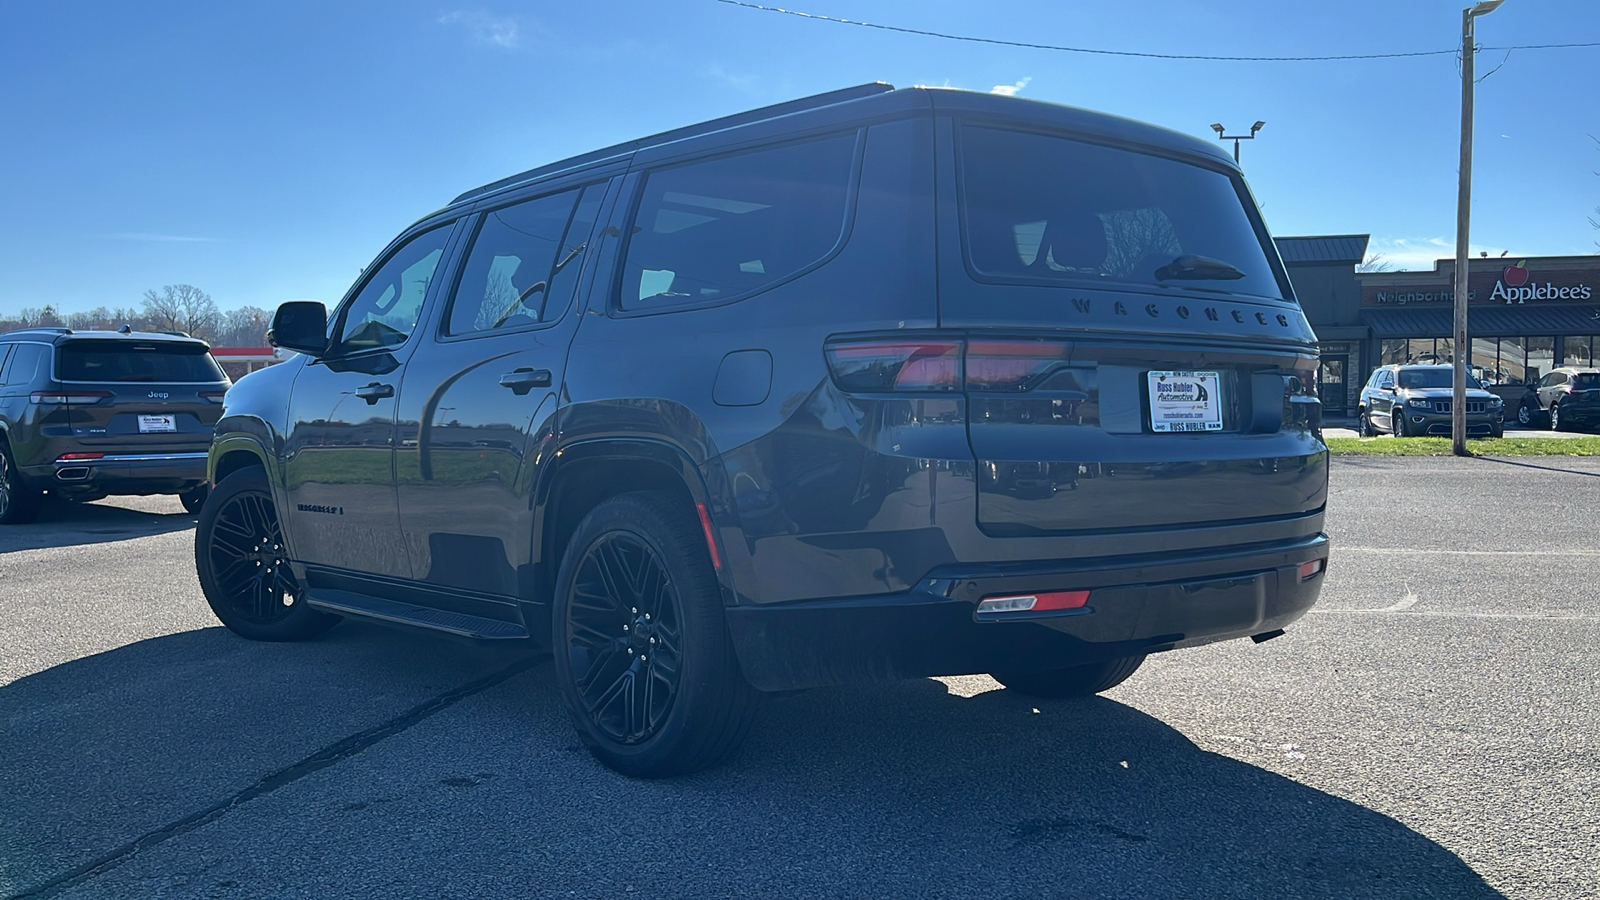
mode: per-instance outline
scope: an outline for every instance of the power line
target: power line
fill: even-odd
[[[1154,53],[1065,46],[958,35],[926,30],[845,19],[735,0],[717,0],[722,3],[755,10],[778,13],[814,20],[950,40],[1032,49],[1112,56],[1175,60],[1206,61],[1293,62],[1392,59],[1455,55],[1459,54],[1459,49],[1372,54],[1356,54],[1321,56],[1225,56]],[[1511,51],[1600,47],[1598,42],[1527,45],[1505,47],[1479,47],[1480,50]]]

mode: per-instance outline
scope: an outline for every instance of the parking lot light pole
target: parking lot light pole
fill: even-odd
[[[1466,379],[1468,358],[1471,352],[1467,331],[1469,241],[1474,83],[1474,19],[1497,9],[1506,0],[1482,0],[1463,12],[1461,69],[1462,85],[1462,104],[1454,300],[1454,366],[1452,408],[1452,452],[1458,456],[1470,456],[1466,446]]]
[[[1210,126],[1217,134],[1219,140],[1234,140],[1233,154],[1236,165],[1240,164],[1240,140],[1253,140],[1260,129],[1265,125],[1265,121],[1257,121],[1252,126],[1248,135],[1226,135],[1224,126],[1219,123],[1214,123]]]

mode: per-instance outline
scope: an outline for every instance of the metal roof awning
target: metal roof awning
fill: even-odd
[[[1328,236],[1292,236],[1275,238],[1274,242],[1278,249],[1281,257],[1286,264],[1321,264],[1340,263],[1359,264],[1365,257],[1370,235],[1332,235]]]
[[[1504,306],[1473,306],[1468,311],[1468,333],[1480,337],[1566,335],[1600,335],[1600,306],[1536,306],[1508,305]],[[1446,307],[1427,308],[1363,309],[1359,314],[1377,338],[1448,337],[1453,334],[1453,309]]]

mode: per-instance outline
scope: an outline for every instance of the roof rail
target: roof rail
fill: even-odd
[[[633,152],[644,148],[741,125],[893,91],[894,85],[883,82],[872,82],[762,107],[624,142],[528,170],[465,192],[453,199],[451,205],[545,175]]]

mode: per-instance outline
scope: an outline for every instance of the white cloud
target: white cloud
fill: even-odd
[[[1423,238],[1387,237],[1373,237],[1369,243],[1368,252],[1370,258],[1374,254],[1382,256],[1382,261],[1390,264],[1392,270],[1429,271],[1434,269],[1436,261],[1443,259],[1453,259],[1455,254],[1454,238],[1438,237]],[[1470,255],[1476,259],[1486,252],[1489,257],[1499,257],[1506,249],[1501,247],[1469,243]]]
[[[706,76],[721,82],[730,87],[745,94],[754,94],[758,76],[752,74],[736,74],[729,71],[718,62],[710,62],[701,69]]]
[[[1032,81],[1031,76],[1021,79],[1013,84],[1007,85],[996,85],[991,89],[991,93],[1007,96],[1015,96],[1025,88]]]
[[[102,236],[107,239],[118,240],[148,242],[218,242],[221,238],[172,235],[149,233],[113,233]]]
[[[517,48],[519,41],[519,24],[515,18],[494,16],[482,10],[461,10],[441,15],[438,20],[441,25],[459,25],[466,29],[476,42],[510,49]]]

